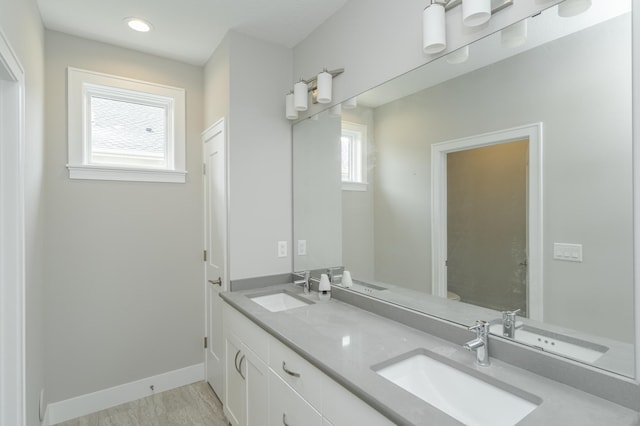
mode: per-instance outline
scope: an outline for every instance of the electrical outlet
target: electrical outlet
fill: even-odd
[[[298,240],[297,243],[297,255],[300,256],[305,256],[307,253],[307,247],[306,240]]]
[[[278,241],[278,249],[277,253],[279,258],[287,257],[287,241]]]

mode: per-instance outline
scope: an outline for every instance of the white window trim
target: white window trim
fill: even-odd
[[[182,183],[186,182],[186,106],[184,89],[89,71],[68,67],[68,160],[69,178],[75,179]],[[97,87],[113,88],[113,93],[124,90],[139,92],[146,95],[172,99],[172,112],[168,113],[167,132],[174,141],[168,145],[168,168],[154,168],[95,165],[88,164],[88,151],[86,135],[89,129],[85,128],[87,115],[85,97],[91,93],[96,93]],[[130,91],[125,96],[130,97]]]
[[[342,181],[342,191],[367,191],[368,187],[368,160],[367,149],[368,145],[367,130],[367,126],[363,124],[350,122],[346,121],[342,121],[342,128],[352,132],[358,133],[361,135],[362,151],[362,166],[363,180],[362,182],[352,181]]]

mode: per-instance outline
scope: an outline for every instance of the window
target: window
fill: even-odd
[[[69,68],[68,79],[69,172],[72,179],[89,179],[184,183],[186,175],[185,164],[185,96],[184,89],[175,88],[82,70]]]
[[[365,125],[342,121],[341,146],[341,156],[342,190],[366,191],[367,187],[367,180],[366,127]]]

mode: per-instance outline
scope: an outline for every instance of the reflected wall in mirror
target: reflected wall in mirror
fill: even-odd
[[[590,11],[570,19],[558,17],[556,6],[529,20],[526,44],[505,49],[498,33],[470,45],[468,61],[454,65],[441,58],[357,97],[357,109],[343,109],[341,117],[326,111],[294,125],[294,244],[303,241],[307,251],[294,257],[294,270],[318,269],[341,265],[353,275],[354,290],[367,289],[369,294],[465,325],[482,318],[501,322],[500,311],[520,309],[514,338],[533,346],[627,376],[634,376],[634,344],[632,182],[631,1],[595,0]],[[525,126],[540,126],[539,174],[539,195],[532,193],[531,140],[513,145],[518,139],[496,140],[486,152],[459,149],[460,154],[447,153],[448,171],[444,178],[446,203],[433,198],[432,149],[437,144],[502,132]],[[446,251],[442,261],[448,298],[434,297],[434,236],[443,231]],[[366,128],[362,150],[343,129]],[[434,211],[445,211],[447,219],[432,225]],[[357,183],[349,172],[359,167],[364,171]],[[516,147],[509,154],[495,151],[509,146]],[[501,324],[491,330],[501,335]],[[537,218],[531,204],[539,205]],[[596,347],[596,354],[583,355]]]

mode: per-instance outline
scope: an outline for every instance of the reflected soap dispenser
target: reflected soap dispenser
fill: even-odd
[[[331,285],[327,274],[321,274],[321,275],[319,283],[319,300],[324,301],[326,301],[330,299],[331,295]]]

